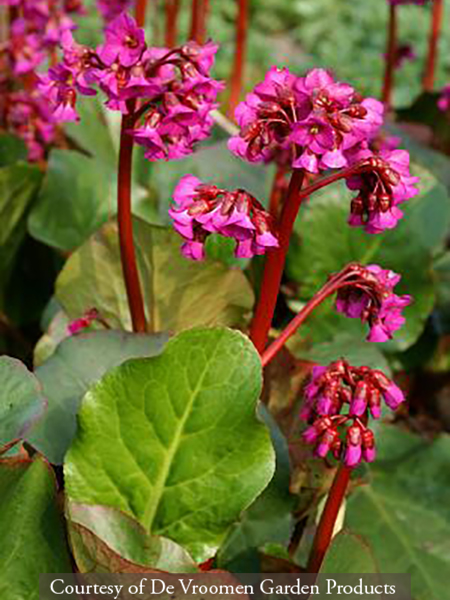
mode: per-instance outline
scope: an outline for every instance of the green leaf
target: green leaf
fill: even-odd
[[[102,572],[125,572],[124,565],[128,572],[132,570],[148,571],[154,569],[168,572],[183,573],[196,572],[198,568],[186,551],[174,542],[165,538],[149,535],[142,526],[130,517],[119,511],[106,507],[69,503],[66,511],[69,527],[72,550],[79,570],[83,573]]]
[[[276,453],[276,468],[274,476],[267,488],[243,514],[239,522],[234,525],[221,548],[218,555],[218,561],[219,567],[234,572],[250,572],[249,567],[253,567],[258,562],[257,551],[267,544],[277,544],[286,548],[289,543],[294,525],[293,513],[295,498],[289,491],[290,481],[290,460],[287,442],[274,419],[263,404],[259,404],[259,413],[262,419],[270,429],[272,442]]]
[[[52,151],[44,180],[37,202],[29,216],[28,227],[30,235],[44,243],[64,251],[70,251],[79,246],[114,213],[116,198],[116,172],[113,166],[75,151],[61,150],[56,149]]]
[[[358,487],[347,503],[347,526],[356,533],[364,536],[371,545],[381,572],[411,573],[413,597],[418,600],[436,600],[448,596],[448,575],[450,564],[450,436],[442,436],[431,444],[411,434],[403,432],[395,427],[385,425],[378,459],[372,468],[372,483]]]
[[[39,600],[39,574],[44,573],[67,573],[72,571],[65,542],[62,524],[56,506],[56,493],[54,476],[44,460],[38,458],[33,462],[12,459],[0,461],[0,496],[2,500],[0,516],[0,537],[2,541],[0,548],[0,593],[2,600]]]
[[[36,196],[37,191],[42,179],[42,175],[38,168],[24,163],[17,163],[13,165],[0,168],[0,221],[1,225],[0,232],[0,305],[4,302],[6,283],[13,267],[16,254],[26,233],[26,217],[29,209]]]
[[[168,537],[184,547],[198,563],[214,555],[229,527],[269,483],[274,471],[274,455],[268,431],[256,418],[255,409],[261,389],[261,368],[259,356],[247,338],[236,330],[197,328],[180,334],[168,343],[163,354],[155,358],[131,360],[110,372],[85,395],[79,415],[79,430],[65,461],[65,478],[69,498],[76,502],[114,507],[136,518],[150,534]]]
[[[335,536],[327,552],[323,563],[320,570],[320,574],[333,574],[337,573],[342,574],[346,573],[351,574],[355,573],[362,574],[367,573],[367,574],[379,572],[373,553],[367,543],[362,539],[346,531],[342,531]]]
[[[21,361],[3,355],[0,359],[0,447],[23,437],[30,428],[43,413],[46,407],[46,401],[43,396],[41,387],[37,379],[25,366]]]
[[[300,300],[306,301],[325,283],[329,274],[340,270],[350,262],[357,261],[365,264],[376,263],[400,273],[403,277],[395,292],[399,294],[412,294],[415,303],[405,309],[406,324],[394,335],[394,340],[378,347],[387,350],[405,350],[417,340],[432,309],[435,297],[432,264],[433,255],[441,248],[444,242],[450,214],[450,206],[445,188],[428,173],[421,171],[421,194],[403,205],[405,216],[394,230],[378,235],[369,235],[358,229],[350,228],[346,223],[349,211],[350,197],[343,184],[331,187],[324,192],[313,196],[310,201],[303,209],[296,225],[300,241],[292,244],[288,258],[288,272],[290,277],[300,284]],[[325,304],[318,308],[302,328],[300,335],[314,343],[331,341],[339,331],[345,330],[361,341],[367,336],[367,326],[337,313],[329,299]]]
[[[48,361],[36,369],[35,373],[42,386],[48,402],[48,408],[44,416],[28,437],[28,441],[52,463],[60,465],[76,431],[76,416],[83,396],[92,385],[101,379],[106,372],[131,358],[156,356],[161,353],[167,338],[166,334],[153,335],[135,334],[119,331],[101,331],[81,334],[69,337],[62,342]]]
[[[181,239],[173,230],[150,225],[136,219],[134,228],[136,252],[147,315],[153,331],[177,331],[197,325],[239,325],[249,313],[253,304],[253,293],[249,283],[241,271],[237,269],[228,269],[222,264],[209,260],[197,263],[184,258],[180,252]],[[56,296],[71,319],[76,318],[95,306],[103,317],[115,328],[131,329],[130,315],[124,286],[116,224],[108,223],[69,258],[57,281]]]

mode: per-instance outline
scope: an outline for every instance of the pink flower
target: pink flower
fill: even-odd
[[[137,63],[146,48],[145,41],[145,31],[137,26],[135,20],[126,13],[122,13],[107,26],[105,32],[105,42],[97,49],[97,53],[100,59],[105,65],[110,66],[117,61],[117,64],[125,67],[129,67]]]
[[[361,99],[350,85],[335,81],[329,73],[322,69],[313,69],[303,78],[295,76],[286,69],[272,67],[265,77],[236,109],[236,118],[241,130],[239,135],[231,138],[229,148],[236,155],[251,162],[272,161],[289,161],[294,168],[301,168],[313,173],[329,169],[336,169],[349,165],[346,151],[363,141],[367,141],[376,133],[382,122],[383,105],[375,99]]]
[[[81,317],[71,322],[68,326],[68,332],[70,335],[74,335],[89,327],[92,323],[98,319],[99,317],[98,311],[94,308],[88,311]]]
[[[308,421],[309,425],[303,434],[303,441],[314,446],[314,454],[324,459],[330,451],[336,459],[342,460],[347,467],[355,467],[362,461],[373,462],[376,452],[373,432],[366,425],[370,418],[380,418],[381,414],[380,400],[382,396],[388,407],[394,410],[405,400],[401,389],[380,371],[371,369],[365,366],[353,367],[343,360],[338,360],[326,367],[314,367],[310,383],[305,388],[305,406],[299,418]]]
[[[405,321],[401,311],[413,301],[410,295],[398,296],[392,291],[402,277],[390,270],[383,270],[379,265],[368,265],[367,267],[352,265],[348,268],[353,270],[354,276],[348,278],[345,286],[338,291],[336,303],[336,310],[350,318],[358,318],[369,324],[370,328],[367,340],[373,342],[384,342],[392,338],[394,332],[401,328]]]
[[[135,107],[139,106],[133,128],[128,131],[137,143],[145,147],[147,160],[171,160],[185,157],[192,152],[196,144],[209,136],[213,123],[210,112],[217,107],[216,98],[223,85],[209,76],[218,46],[210,42],[202,46],[192,41],[177,49],[147,48],[144,37],[144,30],[138,27],[132,17],[123,12],[107,25],[105,32],[105,41],[96,50],[78,44],[74,41],[70,31],[65,31],[61,38],[63,53],[63,62],[50,70],[48,75],[41,80],[41,92],[48,97],[54,111],[54,118],[59,121],[77,119],[75,108],[78,94],[94,95],[98,86],[106,97],[106,107],[127,114]]]
[[[404,150],[381,150],[376,154],[366,149],[356,153],[351,159],[354,164],[361,162],[361,171],[347,179],[347,186],[352,190],[358,190],[359,194],[352,201],[349,222],[351,226],[362,226],[366,232],[373,234],[380,233],[387,229],[393,229],[404,213],[397,206],[418,194],[418,190],[415,186],[419,178],[410,176],[409,165],[409,153]]]
[[[204,258],[203,246],[206,239],[213,232],[236,240],[237,244],[235,252],[236,256],[242,258],[250,258],[256,254],[264,254],[268,248],[278,247],[278,240],[270,216],[255,198],[243,190],[238,189],[232,192],[218,188],[213,185],[204,184],[197,178],[191,175],[186,175],[181,179],[174,192],[174,204],[169,211],[175,230],[187,241],[182,249],[184,255],[195,260],[200,260]]]
[[[438,100],[438,107],[441,111],[445,112],[449,110],[450,108],[450,85],[446,85],[441,91],[441,94]]]

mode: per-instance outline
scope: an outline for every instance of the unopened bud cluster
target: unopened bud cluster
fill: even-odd
[[[354,367],[344,360],[339,360],[326,367],[320,366],[314,367],[311,381],[305,388],[305,402],[300,417],[310,424],[303,434],[305,442],[314,445],[314,454],[324,459],[329,453],[349,467],[355,467],[362,461],[371,462],[375,459],[376,453],[374,434],[367,424],[370,418],[379,419],[381,415],[381,406],[383,400],[390,409],[395,410],[405,400],[401,389],[381,372],[365,366]]]

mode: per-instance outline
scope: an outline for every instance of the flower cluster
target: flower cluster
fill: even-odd
[[[438,107],[441,111],[446,112],[450,109],[450,85],[446,85],[441,91],[440,98],[439,96],[438,103]]]
[[[410,176],[409,163],[409,153],[404,150],[390,150],[382,148],[375,154],[367,148],[360,150],[354,158],[355,166],[354,174],[347,178],[346,182],[349,189],[358,191],[358,195],[352,200],[349,224],[356,227],[362,226],[367,233],[376,234],[395,227],[403,214],[398,205],[410,199],[418,193],[418,188],[414,186],[420,178]]]
[[[212,233],[217,233],[236,240],[237,244],[235,253],[237,257],[246,258],[265,253],[267,249],[279,246],[271,217],[257,200],[244,190],[239,189],[231,192],[212,185],[205,184],[192,175],[186,175],[179,182],[174,192],[174,204],[169,211],[176,230],[186,240],[182,247],[182,252],[186,257],[196,260],[202,260],[205,254],[204,245],[206,238]]]
[[[311,381],[305,388],[305,404],[300,416],[310,424],[303,435],[305,441],[315,446],[314,454],[324,459],[330,451],[336,459],[342,460],[347,467],[355,467],[363,460],[371,463],[375,458],[376,452],[373,432],[367,426],[369,418],[379,419],[381,415],[381,406],[382,398],[389,409],[396,410],[405,399],[401,389],[381,372],[365,366],[353,367],[343,360],[339,360],[326,367],[322,366],[314,367]]]
[[[11,18],[10,23],[9,40],[0,47],[0,90],[1,94],[0,109],[1,126],[21,137],[27,145],[31,162],[43,159],[49,146],[56,141],[57,128],[46,100],[36,88],[37,69],[51,58],[62,35],[76,27],[71,16],[83,13],[82,0],[0,0],[0,4],[9,5]]]
[[[110,23],[112,21],[122,13],[128,10],[132,4],[132,0],[97,0],[97,6],[99,11],[103,18],[106,23]]]
[[[105,41],[96,50],[77,44],[69,31],[62,36],[63,62],[50,70],[41,82],[41,89],[53,106],[55,118],[60,122],[78,120],[76,109],[77,94],[94,95],[98,86],[105,95],[107,107],[126,115],[133,114],[129,133],[133,135],[136,142],[146,148],[146,156],[149,160],[176,159],[192,152],[193,144],[208,137],[212,123],[209,112],[216,107],[215,101],[222,84],[211,78],[209,73],[213,64],[217,46],[211,42],[202,46],[192,42],[170,51],[164,48],[147,47],[144,36],[144,30],[138,27],[134,19],[123,12],[105,29]]]
[[[236,118],[240,128],[240,133],[229,140],[229,148],[236,155],[251,162],[273,161],[315,174],[325,170],[346,168],[358,175],[349,179],[350,189],[358,189],[360,193],[352,204],[351,225],[362,226],[368,233],[378,233],[395,226],[402,214],[397,205],[418,193],[413,184],[418,180],[411,177],[409,171],[409,157],[407,152],[394,149],[375,150],[372,143],[379,135],[383,119],[383,105],[373,98],[362,99],[350,85],[335,81],[329,73],[321,69],[313,69],[304,77],[296,77],[286,69],[271,68],[265,77],[236,109]]]
[[[392,338],[392,334],[404,325],[405,320],[401,311],[413,301],[410,295],[398,296],[392,291],[402,277],[390,270],[384,270],[378,265],[363,266],[356,264],[352,264],[343,272],[348,274],[345,285],[338,290],[336,302],[336,309],[350,318],[357,318],[369,324],[370,330],[367,340],[371,342],[384,342]]]
[[[321,69],[314,69],[304,77],[296,77],[286,69],[272,67],[265,77],[236,109],[236,116],[241,132],[230,140],[229,149],[240,157],[253,162],[268,161],[281,152],[289,154],[292,167],[305,169],[313,174],[326,169],[348,166],[346,151],[375,134],[382,122],[383,108],[381,103],[372,98],[362,99],[350,85],[335,81],[329,73]]]

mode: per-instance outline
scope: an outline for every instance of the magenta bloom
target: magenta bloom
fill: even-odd
[[[409,170],[409,153],[404,150],[393,150],[381,149],[377,154],[366,149],[357,152],[351,157],[351,162],[355,164],[360,162],[361,168],[358,173],[347,179],[347,187],[352,190],[358,190],[358,195],[352,201],[349,222],[351,226],[362,226],[367,233],[376,234],[395,227],[403,214],[398,205],[415,196],[419,190],[414,185],[419,181],[419,177],[412,177]]]
[[[70,335],[75,335],[81,332],[85,329],[91,326],[93,322],[99,319],[99,315],[97,309],[93,308],[88,311],[81,317],[73,321],[68,325],[67,330]]]
[[[97,49],[97,53],[100,59],[105,65],[110,66],[116,62],[120,65],[125,67],[129,67],[137,63],[146,47],[144,30],[137,26],[135,20],[126,13],[123,13],[108,25],[105,31],[105,42]]]
[[[353,367],[343,360],[339,360],[326,367],[314,366],[311,380],[304,390],[305,403],[299,418],[308,421],[309,425],[303,434],[304,441],[314,446],[314,454],[324,459],[330,451],[334,457],[343,461],[346,466],[355,467],[362,461],[371,462],[375,459],[376,452],[373,432],[366,424],[370,418],[379,419],[381,415],[381,397],[388,407],[395,411],[405,399],[401,389],[380,371],[364,367]]]
[[[438,106],[441,111],[445,112],[449,110],[450,108],[450,85],[446,85],[441,91],[441,94],[438,100]]]
[[[393,337],[393,333],[403,326],[405,319],[402,314],[402,310],[412,302],[412,297],[408,295],[398,296],[392,291],[402,277],[390,270],[383,270],[379,265],[369,265],[365,267],[359,267],[354,278],[349,279],[347,285],[338,291],[336,303],[336,310],[350,318],[357,318],[369,324],[370,328],[367,340],[373,342],[385,342]]]
[[[121,13],[106,27],[104,43],[95,50],[78,44],[74,41],[70,32],[65,32],[61,40],[63,55],[62,63],[49,70],[48,75],[41,80],[40,91],[46,95],[52,105],[56,121],[77,120],[76,103],[78,94],[93,95],[98,87],[105,96],[107,108],[126,114],[139,106],[133,128],[129,132],[138,144],[144,146],[146,158],[150,160],[169,160],[181,158],[191,153],[195,145],[209,136],[213,123],[210,112],[217,107],[216,98],[223,84],[211,78],[210,73],[218,47],[210,41],[202,46],[192,41],[179,48],[169,50],[165,48],[147,48],[144,37],[144,30],[138,27],[134,19],[125,13]]]
[[[265,77],[236,109],[236,118],[241,130],[239,135],[232,137],[229,142],[229,148],[236,155],[251,162],[288,160],[294,168],[302,168],[314,174],[324,170],[340,168],[349,165],[346,151],[363,141],[369,140],[376,132],[382,123],[383,105],[375,99],[361,99],[350,85],[335,81],[329,73],[322,69],[314,69],[304,77],[296,77],[286,69],[279,70],[273,66]]]
[[[243,190],[239,189],[232,192],[202,183],[199,179],[191,175],[186,175],[179,182],[174,192],[174,204],[169,211],[175,230],[186,240],[181,250],[185,256],[194,260],[202,260],[204,256],[204,244],[207,237],[214,232],[236,240],[237,244],[235,252],[236,256],[242,258],[250,258],[255,255],[264,254],[267,249],[278,246],[278,240],[271,217],[254,197]]]

